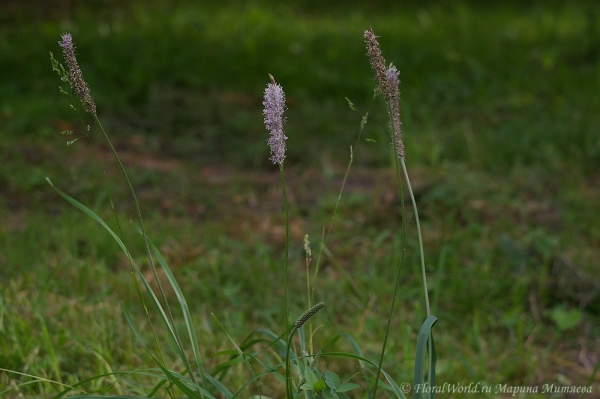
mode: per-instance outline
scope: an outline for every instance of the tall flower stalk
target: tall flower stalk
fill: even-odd
[[[284,297],[283,301],[284,323],[286,343],[289,339],[288,302],[288,270],[289,248],[289,208],[286,190],[284,174],[284,162],[286,154],[286,146],[285,142],[287,138],[284,133],[283,128],[285,121],[283,114],[286,109],[285,102],[285,94],[281,86],[275,82],[274,77],[269,74],[271,82],[267,86],[264,92],[264,109],[263,113],[265,126],[270,133],[270,137],[268,141],[271,155],[270,160],[275,164],[279,166],[285,207],[285,253],[283,275],[283,283]],[[290,374],[289,359],[286,359],[286,392],[289,399],[291,399]]]
[[[176,326],[174,320],[163,286],[159,278],[152,254],[148,237],[145,229],[141,211],[135,191],[127,173],[110,139],[98,117],[95,102],[90,92],[89,86],[83,77],[82,72],[77,62],[76,51],[71,34],[65,33],[61,35],[62,41],[58,42],[62,49],[63,55],[67,64],[68,76],[61,76],[62,80],[67,82],[74,90],[83,106],[84,110],[92,115],[99,127],[111,150],[128,185],[137,213],[141,231],[145,244],[148,260],[154,275],[155,280],[159,288],[163,300],[167,309],[170,325],[174,332],[174,336],[177,344],[183,354],[183,345]],[[163,359],[163,355],[157,340],[157,336],[155,332],[136,278],[136,286],[146,312],[161,359]],[[182,355],[182,359],[187,369],[191,371],[191,367],[186,357]],[[60,73],[64,68],[59,69],[51,55],[54,69]],[[196,383],[195,374],[190,372],[191,379]],[[200,364],[198,364],[202,375],[204,378],[204,373]],[[133,267],[133,260],[129,259]]]
[[[402,255],[398,267],[395,286],[391,304],[374,387],[373,397],[375,397],[390,328],[398,289],[399,288],[401,267],[404,260],[406,237],[406,222],[402,179],[400,169],[402,170],[410,195],[416,222],[419,245],[424,294],[427,316],[431,316],[428,294],[424,257],[423,243],[417,207],[407,171],[405,160],[406,156],[402,138],[399,103],[400,98],[399,85],[399,72],[395,66],[391,65],[387,69],[377,38],[372,29],[364,31],[364,37],[368,56],[380,90],[387,105],[390,119],[390,128],[395,155],[395,163],[400,192],[403,230],[402,235]],[[433,381],[432,377],[432,342],[430,336],[429,343],[429,381]]]

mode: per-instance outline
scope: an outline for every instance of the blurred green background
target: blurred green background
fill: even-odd
[[[446,159],[466,161],[470,166],[497,170],[517,163],[541,165],[574,160],[589,172],[599,163],[598,118],[598,51],[600,44],[599,12],[595,2],[517,2],[513,3],[403,2],[389,6],[386,2],[313,4],[309,2],[194,2],[190,1],[130,3],[103,1],[35,3],[8,1],[3,6],[1,46],[1,127],[8,135],[54,135],[56,122],[74,119],[56,89],[57,81],[47,62],[48,50],[60,55],[57,43],[62,32],[71,32],[77,46],[80,65],[98,103],[100,113],[117,135],[137,133],[159,137],[171,152],[196,158],[201,162],[225,162],[240,166],[255,166],[265,163],[264,131],[260,120],[261,97],[270,72],[283,85],[289,100],[290,157],[294,164],[310,163],[324,152],[331,152],[336,159],[344,162],[348,155],[338,149],[348,147],[357,122],[347,110],[345,96],[365,110],[371,100],[373,84],[362,40],[362,31],[371,26],[380,37],[385,58],[401,70],[402,112],[411,159],[434,162]],[[387,151],[373,150],[364,162],[387,163]],[[366,134],[382,140],[386,134],[380,125]],[[374,116],[375,121],[385,124],[385,116]]]
[[[327,301],[320,335],[325,346],[339,333],[351,332],[369,357],[377,357],[399,254],[399,198],[394,184],[385,107],[380,97],[373,100],[374,83],[362,36],[370,26],[379,37],[384,57],[401,71],[401,115],[408,162],[422,218],[433,310],[438,317],[438,381],[525,385],[551,383],[582,386],[594,380],[600,352],[600,220],[600,3],[593,1],[400,1],[298,1],[287,3],[273,1],[3,1],[0,7],[0,274],[0,367],[71,383],[107,371],[107,365],[122,370],[151,366],[151,361],[137,345],[118,308],[121,300],[135,308],[137,301],[125,259],[104,231],[59,199],[44,180],[47,175],[58,186],[112,221],[102,175],[106,171],[127,240],[141,259],[142,244],[125,221],[136,216],[118,172],[89,115],[80,116],[69,108],[69,98],[58,91],[59,79],[50,67],[49,51],[61,62],[60,33],[70,32],[77,48],[78,60],[96,102],[98,114],[131,173],[153,239],[164,252],[196,314],[205,356],[230,347],[208,315],[213,311],[240,341],[250,329],[261,325],[279,331],[283,207],[276,168],[271,166],[262,117],[262,96],[270,72],[284,88],[288,105],[286,174],[291,195],[292,229],[292,312],[301,312],[306,306],[302,238],[309,233],[315,253],[323,227],[329,223],[351,147],[355,146],[362,115],[349,109],[347,98],[370,117],[358,145],[350,178],[329,243],[330,250],[317,285],[318,298]],[[409,213],[409,237],[397,318],[385,367],[401,381],[410,381],[416,335],[424,316],[413,219]],[[67,148],[60,131],[73,130],[80,137],[89,123],[93,147],[84,139]],[[30,384],[20,389],[27,397],[57,392],[52,384]],[[0,372],[0,390],[32,379]],[[149,391],[150,382],[143,380],[122,384],[124,392]],[[341,365],[350,377],[356,371],[354,365]],[[102,391],[91,383],[87,392]]]

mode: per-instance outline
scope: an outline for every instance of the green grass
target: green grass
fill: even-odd
[[[58,54],[59,33],[72,31],[83,70],[137,189],[151,237],[165,255],[191,307],[208,371],[221,360],[210,355],[233,347],[209,315],[212,311],[239,343],[254,326],[279,331],[284,218],[277,170],[270,169],[260,103],[268,72],[281,82],[289,99],[286,176],[291,198],[290,298],[292,315],[305,311],[303,235],[309,233],[314,249],[331,215],[360,118],[347,108],[346,96],[365,112],[372,96],[372,81],[361,32],[370,25],[379,35],[385,56],[401,69],[402,116],[409,166],[420,208],[433,313],[441,319],[436,326],[438,381],[454,383],[585,385],[597,357],[600,314],[597,271],[600,243],[597,166],[600,159],[597,49],[600,32],[593,22],[599,11],[596,3],[510,5],[479,8],[468,4],[341,11],[273,6],[259,3],[208,8],[185,2],[165,10],[158,2],[152,6],[113,7],[108,11],[75,8],[71,16],[55,15],[46,20],[1,23],[0,34],[0,73],[9,78],[0,82],[0,278],[0,367],[71,384],[101,373],[155,366],[134,337],[120,309],[123,300],[150,343],[128,265],[114,241],[93,222],[58,198],[43,180],[45,176],[112,222],[99,170],[90,162],[92,150],[82,141],[67,149],[58,133],[68,125],[81,129],[56,89],[57,81],[49,66],[48,50]],[[392,181],[384,104],[375,102],[364,137],[360,146],[329,244],[331,250],[317,283],[318,299],[328,303],[315,322],[324,325],[316,336],[316,347],[352,350],[343,339],[329,346],[336,334],[351,333],[368,358],[376,359],[385,327],[383,322],[393,289],[394,265],[399,256],[399,201]],[[416,237],[410,234],[399,300],[384,367],[398,382],[411,381],[417,330],[424,317]],[[115,201],[135,258],[142,259],[144,249],[127,221],[136,217],[109,151],[99,143],[99,161],[110,177]],[[142,375],[121,380],[110,392],[149,392],[152,380]],[[47,383],[21,386],[24,397],[51,396],[58,388]],[[325,360],[328,368],[346,377],[355,373],[357,364]],[[32,379],[0,373],[0,389]],[[242,364],[226,381],[237,388],[247,381]],[[110,377],[85,387],[90,391],[108,389]],[[574,311],[579,324],[571,328],[563,309]],[[167,350],[166,356],[181,370],[174,352]]]
[[[357,7],[345,11],[312,13],[290,7],[254,3],[210,8],[183,1],[177,8],[156,5],[93,10],[82,8],[43,23],[8,22],[0,31],[0,50],[7,55],[0,63],[0,72],[12,78],[0,86],[3,129],[16,134],[51,134],[61,122],[73,122],[67,108],[54,106],[60,99],[53,72],[47,67],[47,51],[57,48],[56,37],[67,29],[76,36],[81,66],[111,131],[148,134],[167,141],[170,150],[183,156],[196,156],[203,162],[225,161],[239,165],[266,165],[259,108],[267,71],[286,87],[289,103],[290,158],[296,163],[312,164],[326,150],[340,163],[348,155],[337,151],[340,145],[348,146],[347,134],[356,124],[346,111],[345,96],[364,108],[370,100],[372,84],[360,33],[370,25],[381,35],[383,53],[401,69],[403,121],[413,139],[407,143],[413,158],[431,161],[440,159],[467,160],[472,167],[499,170],[515,163],[552,165],[558,161],[575,160],[586,166],[599,161],[600,151],[597,110],[599,105],[595,90],[599,77],[596,49],[600,41],[600,29],[595,22],[600,10],[595,2],[477,7],[462,3],[363,10]],[[363,161],[382,165],[388,152],[371,147]],[[385,112],[372,115],[373,124],[387,124]],[[367,132],[370,139],[385,140],[377,130]],[[175,144],[182,140],[199,142],[194,146]]]

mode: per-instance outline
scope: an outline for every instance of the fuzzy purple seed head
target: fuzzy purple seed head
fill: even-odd
[[[71,35],[68,33],[61,34],[62,41],[58,43],[62,48],[63,54],[68,67],[70,79],[76,92],[86,111],[92,114],[96,115],[96,105],[90,93],[90,90],[88,85],[83,78],[82,73],[78,65],[76,57],[75,47],[73,43]]]
[[[286,108],[285,103],[285,95],[281,86],[275,82],[274,78],[269,74],[271,81],[267,86],[264,93],[264,99],[263,104],[265,108],[263,112],[265,127],[269,130],[271,135],[268,142],[271,152],[271,156],[270,160],[275,164],[279,164],[280,168],[283,168],[286,150],[286,146],[285,141],[287,138],[284,133],[283,128],[285,121],[283,114]]]
[[[386,72],[386,78],[389,91],[389,102],[392,124],[391,128],[394,133],[397,153],[398,157],[405,157],[405,153],[401,130],[401,126],[399,104],[400,97],[399,86],[400,81],[399,78],[400,73],[394,65],[390,65]]]
[[[380,90],[386,102],[389,102],[390,94],[390,90],[386,76],[386,63],[384,58],[382,55],[379,43],[376,36],[371,27],[371,29],[364,31],[364,37],[367,50],[367,54],[373,70],[374,70]]]

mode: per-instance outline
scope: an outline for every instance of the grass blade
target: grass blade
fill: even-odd
[[[245,354],[233,338],[229,334],[222,324],[214,314],[215,313],[211,313],[211,314],[218,324],[223,330],[238,352],[239,356],[244,362],[253,378],[253,380],[256,376],[253,369],[251,365],[246,358]],[[259,396],[261,396],[260,389],[257,383],[256,388],[258,392]],[[231,394],[228,390],[229,394],[228,399],[231,399]]]
[[[423,375],[425,359],[424,361],[426,345],[427,347],[428,338],[431,337],[432,357],[432,363],[431,365],[432,369],[430,375],[434,378],[429,382],[431,387],[433,387],[435,383],[435,364],[436,360],[435,351],[435,347],[433,343],[433,337],[431,331],[432,327],[439,320],[434,315],[429,315],[424,322],[420,330],[418,338],[415,362],[413,385],[413,389],[415,390],[414,399],[420,399],[421,397],[422,389],[417,391],[417,387],[424,387],[424,379]]]
[[[189,338],[192,346],[192,349],[197,366],[201,374],[204,386],[205,374],[197,340],[191,316],[187,302],[173,274],[163,256],[153,243],[151,243],[155,256],[166,275],[175,293],[180,304]],[[188,363],[186,359],[182,359],[187,366]]]

